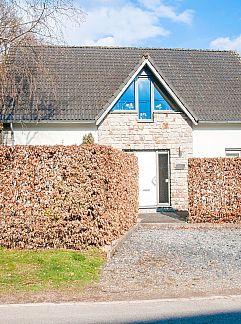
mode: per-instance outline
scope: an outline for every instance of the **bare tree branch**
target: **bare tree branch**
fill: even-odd
[[[0,0],[0,115],[6,116],[12,108],[13,112],[28,101],[28,104],[37,100],[37,93],[36,88],[40,76],[48,75],[48,82],[53,81],[57,77],[53,71],[49,71],[42,56],[41,51],[34,51],[35,45],[52,44],[63,42],[63,34],[64,22],[70,20],[79,24],[84,21],[85,15],[81,9],[76,6],[74,0]],[[54,99],[53,91],[46,95],[46,97]]]

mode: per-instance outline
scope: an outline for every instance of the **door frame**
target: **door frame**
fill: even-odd
[[[150,208],[167,207],[171,207],[171,173],[170,154],[170,149],[123,149],[123,151],[128,153],[143,152],[155,152],[156,154],[156,178],[157,182],[156,191],[156,200],[157,204],[154,206],[145,206],[140,208]],[[169,195],[168,203],[159,203],[159,166],[158,155],[161,154],[167,154],[168,156],[168,197]]]
[[[164,149],[162,150],[156,150],[156,175],[158,183],[157,190],[157,207],[171,207],[171,177],[170,158],[170,150],[168,149]],[[159,189],[160,185],[159,184],[160,180],[159,175],[159,158],[157,157],[162,154],[167,154],[168,162],[168,202],[166,203],[159,203]]]

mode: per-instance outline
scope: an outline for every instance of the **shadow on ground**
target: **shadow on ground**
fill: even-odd
[[[166,224],[173,223],[182,223],[187,222],[188,212],[186,211],[158,211],[158,208],[156,212],[146,213],[140,213],[139,216],[141,223],[168,223]]]
[[[125,324],[220,324],[241,323],[241,312],[228,312],[224,313],[212,314],[183,317],[181,317],[173,318],[147,321],[128,322]]]

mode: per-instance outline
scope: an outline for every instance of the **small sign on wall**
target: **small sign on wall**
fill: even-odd
[[[184,163],[182,164],[176,164],[175,169],[178,170],[184,170],[185,168],[185,164]]]

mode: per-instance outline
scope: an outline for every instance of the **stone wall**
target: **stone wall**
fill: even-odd
[[[120,149],[147,150],[153,149],[160,150],[170,150],[171,174],[171,203],[172,207],[181,210],[187,210],[188,206],[188,187],[187,183],[188,167],[188,158],[192,157],[192,128],[191,123],[187,117],[182,113],[154,113],[154,122],[138,122],[138,117],[136,113],[120,113],[113,112],[108,115],[98,128],[99,144],[110,145]],[[185,165],[184,170],[179,170],[181,163]]]

